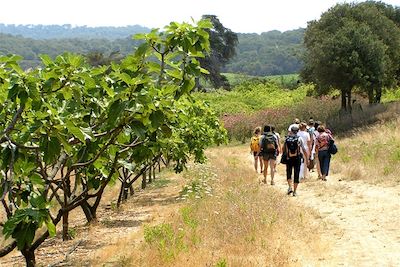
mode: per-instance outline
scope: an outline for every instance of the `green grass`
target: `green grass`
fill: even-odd
[[[399,87],[395,89],[388,91],[390,90],[385,90],[382,96],[382,102],[385,103],[389,102],[398,101],[400,100],[400,87]]]
[[[193,95],[197,98],[206,101],[215,110],[218,115],[231,114],[238,114],[243,113],[248,114],[268,108],[285,107],[298,103],[304,100],[309,89],[310,85],[298,87],[298,89],[292,90],[283,89],[279,86],[275,84],[266,82],[264,83],[248,81],[250,82],[244,82],[236,86],[233,91],[220,90],[210,93],[194,93]]]
[[[231,86],[235,86],[244,82],[253,80],[253,81],[257,80],[260,81],[271,82],[283,88],[288,89],[293,89],[298,87],[299,74],[285,74],[281,75],[259,76],[253,76],[245,74],[231,73],[222,73],[228,80]]]

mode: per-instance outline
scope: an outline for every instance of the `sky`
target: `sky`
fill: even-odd
[[[321,14],[337,3],[350,2],[360,2],[362,1],[314,0],[200,0],[195,1],[191,0],[91,0],[0,0],[0,23],[9,24],[42,24],[46,25],[55,24],[69,24],[79,26],[113,26],[140,25],[151,28],[161,28],[172,21],[183,22],[190,22],[193,18],[196,22],[204,14],[216,15],[224,26],[235,32],[248,33],[259,33],[274,30],[285,31],[307,26],[307,22],[319,18]],[[400,6],[400,0],[382,0],[388,4]]]

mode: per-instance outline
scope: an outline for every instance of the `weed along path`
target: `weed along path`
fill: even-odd
[[[360,180],[356,181],[348,181],[338,173],[329,176],[327,182],[319,181],[316,173],[311,173],[311,177],[302,181],[299,186],[297,197],[289,196],[294,202],[316,211],[316,220],[320,221],[322,233],[321,241],[326,243],[325,249],[321,250],[321,255],[317,255],[311,266],[400,266],[400,229],[399,224],[400,200],[400,185],[390,187],[368,184]],[[285,165],[279,164],[276,176],[276,189],[285,194],[287,187],[285,169]],[[247,156],[248,161],[252,163],[252,157]],[[262,186],[271,187],[268,183]],[[263,176],[258,174],[259,180]],[[335,163],[333,161],[333,173]]]

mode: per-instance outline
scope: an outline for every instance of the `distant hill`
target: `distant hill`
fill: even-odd
[[[117,50],[123,55],[130,53],[139,42],[132,40],[131,36],[137,33],[149,32],[151,29],[137,25],[122,27],[73,27],[69,25],[10,25],[0,24],[0,54],[17,54],[24,57],[23,68],[39,65],[38,54],[49,54],[52,58],[67,51],[83,54],[87,54],[91,52],[102,52],[105,56]],[[276,75],[297,73],[301,66],[302,41],[305,29],[284,32],[272,31],[259,34],[238,34],[239,43],[237,47],[237,54],[223,70],[225,72],[240,73],[258,76]]]
[[[24,25],[4,24],[0,24],[0,33],[16,35],[20,35],[24,37],[35,39],[52,39],[69,38],[100,39],[111,39],[109,40],[125,38],[138,33],[150,32],[149,28],[138,25],[125,26],[121,27],[110,27],[112,26],[102,27],[74,26],[69,24],[61,25]]]
[[[302,43],[305,30],[301,28],[297,30],[287,31],[286,32],[274,31],[265,32],[261,34],[238,34],[239,43],[237,49],[237,54],[224,69],[225,72],[240,73],[259,76],[289,74],[298,72],[302,65],[301,58],[303,47]]]

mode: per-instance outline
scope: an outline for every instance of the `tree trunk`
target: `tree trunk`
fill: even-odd
[[[96,211],[92,209],[88,202],[86,200],[82,202],[81,207],[86,217],[88,223],[90,223],[96,220]]]
[[[149,171],[149,176],[148,183],[152,183],[152,170],[153,166],[151,165],[150,164]]]
[[[121,181],[121,186],[117,202],[117,207],[119,207],[122,201],[123,197],[124,185],[125,187],[124,183],[125,185],[125,180],[123,181]]]
[[[381,101],[382,92],[382,88],[381,87],[377,87],[376,89],[375,102],[376,103],[380,103]]]
[[[347,110],[346,99],[346,91],[342,90],[341,95],[341,109],[343,110]]]
[[[70,235],[69,234],[69,222],[68,220],[69,216],[69,212],[65,212],[63,215],[63,226],[62,235],[63,241],[66,241],[71,239]]]
[[[142,176],[142,181],[141,188],[144,189],[146,188],[146,171],[145,171]]]
[[[22,255],[24,256],[26,262],[26,266],[29,267],[34,267],[36,264],[34,250],[33,251],[28,248],[25,248],[21,250]]]
[[[352,94],[350,89],[347,94],[347,107],[348,111],[350,111],[351,113],[352,109]]]
[[[374,96],[373,89],[369,89],[371,90],[368,90],[368,98],[369,104],[372,104],[374,101]]]

